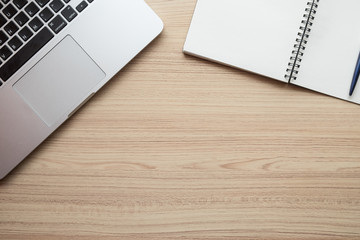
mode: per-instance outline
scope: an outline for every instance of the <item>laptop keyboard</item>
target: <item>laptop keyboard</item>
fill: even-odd
[[[18,70],[33,56],[57,34],[63,30],[66,26],[95,0],[85,0],[80,2],[74,9],[70,6],[71,0],[0,0],[0,87]]]

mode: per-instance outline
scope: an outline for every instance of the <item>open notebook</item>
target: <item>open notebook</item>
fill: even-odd
[[[351,97],[349,95],[350,87],[360,48],[360,0],[347,0],[340,3],[336,0],[245,0],[198,0],[192,21],[184,47],[185,53],[239,68],[281,81],[287,82],[320,92],[342,99],[360,104],[360,82]]]

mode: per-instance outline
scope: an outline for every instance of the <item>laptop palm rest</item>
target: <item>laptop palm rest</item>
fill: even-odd
[[[90,91],[105,77],[105,74],[97,65],[77,43],[71,36],[67,36],[17,82],[13,86],[16,91],[24,100],[39,116],[48,126],[51,126],[74,109],[93,92]]]

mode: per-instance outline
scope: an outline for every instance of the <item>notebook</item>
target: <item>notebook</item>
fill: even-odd
[[[75,112],[162,31],[163,27],[162,21],[143,0],[0,0],[0,180],[4,177],[54,131]]]
[[[198,0],[183,50],[185,53],[252,72],[284,82],[293,84],[326,94],[341,99],[360,104],[360,84],[355,90],[352,96],[348,96],[360,48],[360,0],[347,0],[341,6],[337,0],[270,0]]]

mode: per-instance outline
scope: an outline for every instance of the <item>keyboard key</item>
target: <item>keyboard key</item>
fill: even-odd
[[[89,3],[92,3],[94,1],[92,0],[88,0]]]
[[[3,0],[1,1],[5,4],[11,1],[9,0]]]
[[[16,36],[12,38],[8,43],[10,47],[11,47],[13,51],[15,51],[20,48],[21,44],[22,46],[22,41]]]
[[[18,35],[24,40],[22,41],[26,41],[25,42],[30,39],[33,34],[31,30],[27,27],[24,27],[19,33]]]
[[[1,27],[7,23],[7,21],[5,17],[1,14],[0,15],[0,27]]]
[[[76,10],[79,12],[81,12],[89,5],[85,2],[87,1],[82,1],[76,8]]]
[[[2,31],[0,31],[0,46],[2,46],[8,39],[7,35]]]
[[[50,0],[36,0],[36,1],[40,7],[44,7]]]
[[[4,28],[4,29],[9,35],[10,36],[11,36],[16,33],[19,28],[16,25],[13,21],[9,22]]]
[[[61,10],[64,6],[64,2],[63,4],[60,0],[56,0],[52,1],[49,5],[55,13],[56,13]]]
[[[27,7],[26,5],[25,10],[30,17],[32,17],[40,10],[38,6],[33,2],[31,2]]]
[[[14,19],[18,24],[19,26],[23,26],[25,23],[29,21],[29,17],[27,16],[26,15],[24,12],[20,12]]]
[[[13,0],[13,4],[19,9],[23,8],[27,3],[29,1],[25,0]]]
[[[69,22],[71,22],[77,15],[76,11],[70,6],[66,6],[64,10],[61,13],[65,19]]]
[[[34,55],[48,42],[52,39],[54,35],[51,32],[47,27],[45,27],[37,34],[26,44],[12,57],[0,68],[0,78],[4,81],[6,81],[18,70]],[[0,56],[1,58],[1,53]]]
[[[34,19],[29,22],[29,26],[33,29],[34,32],[37,32],[43,25],[42,21],[37,17],[34,18]]]
[[[10,19],[11,18],[17,13],[17,11],[13,5],[11,4],[8,5],[8,6],[4,8],[2,12],[3,12],[6,17]]]
[[[44,21],[44,22],[48,22],[54,15],[49,8],[46,7],[43,11],[41,11],[39,15]]]
[[[5,46],[1,48],[0,51],[0,55],[1,59],[5,60],[9,58],[11,56],[12,52],[7,46]]]
[[[64,0],[65,4],[66,3],[70,2],[70,0]]]
[[[49,26],[56,34],[60,32],[67,24],[65,20],[59,15],[55,17],[49,24]]]

